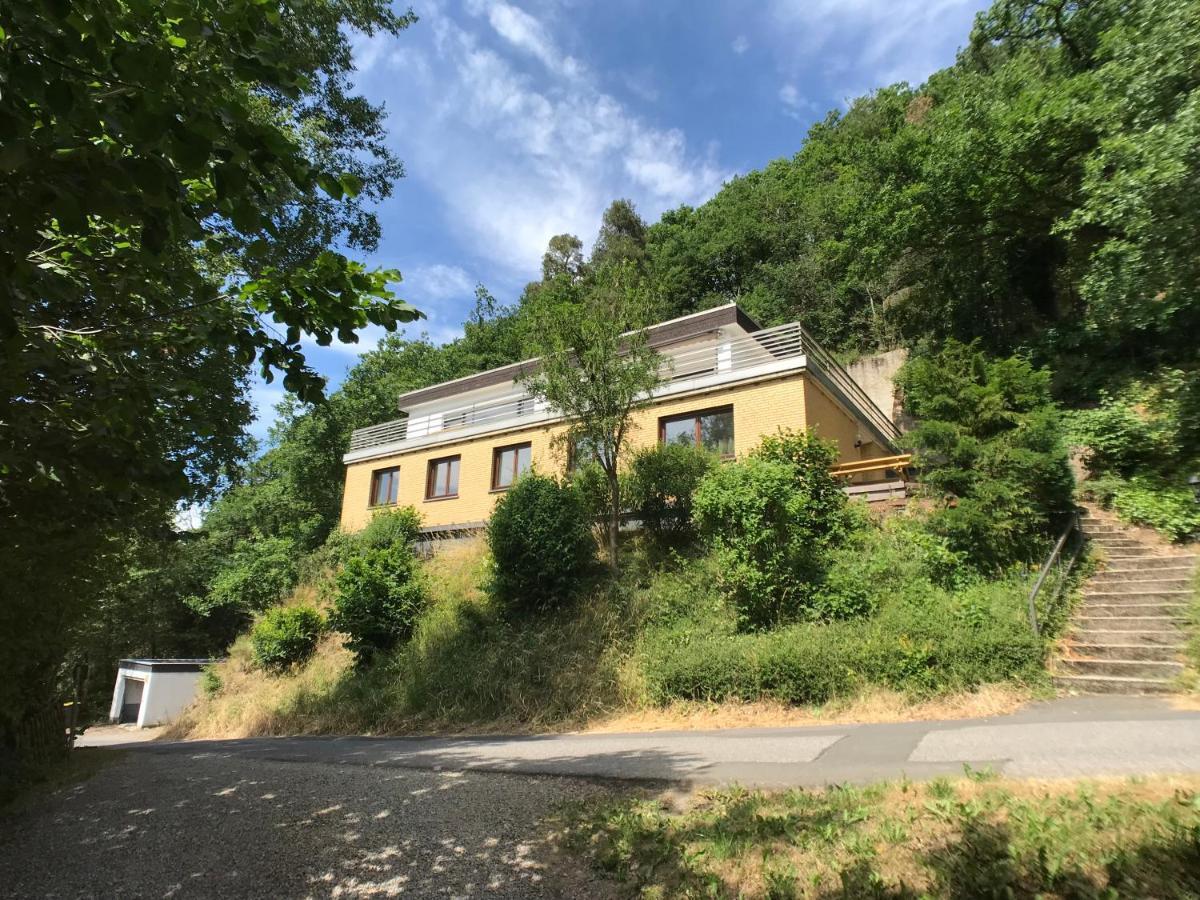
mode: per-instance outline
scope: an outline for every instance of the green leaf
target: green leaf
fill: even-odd
[[[339,180],[347,195],[352,198],[358,196],[363,187],[362,179],[352,173],[343,173]]]
[[[328,195],[335,199],[340,200],[343,198],[344,190],[342,183],[335,177],[326,173],[323,173],[317,176],[317,183]]]
[[[74,105],[74,93],[70,84],[66,80],[56,79],[49,84],[46,89],[46,102],[49,109],[60,117],[68,114]]]

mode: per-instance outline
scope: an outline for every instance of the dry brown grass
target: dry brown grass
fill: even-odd
[[[687,730],[856,724],[977,718],[1013,713],[1034,698],[1029,687],[1007,684],[983,685],[976,691],[948,695],[926,700],[914,700],[901,693],[884,689],[875,689],[858,696],[819,707],[797,707],[775,702],[705,704],[679,702],[663,708],[645,707],[615,713],[587,723],[582,732],[611,733],[634,731]]]

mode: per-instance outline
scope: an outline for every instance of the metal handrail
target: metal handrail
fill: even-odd
[[[1042,567],[1028,597],[1028,615],[1032,631],[1035,637],[1040,636],[1040,630],[1037,613],[1036,600],[1050,572],[1067,542],[1076,533],[1080,539],[1065,569],[1063,582],[1060,584],[1059,591],[1074,566],[1083,544],[1078,509],[1072,515],[1070,522],[1058,540]],[[1052,601],[1057,599],[1057,594]]]

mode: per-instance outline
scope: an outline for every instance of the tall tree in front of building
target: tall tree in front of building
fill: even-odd
[[[601,266],[581,281],[564,274],[544,282],[527,312],[533,317],[538,363],[522,379],[531,394],[548,402],[570,421],[566,437],[577,460],[584,455],[602,468],[608,487],[606,525],[609,560],[615,571],[619,556],[618,537],[622,507],[619,473],[630,434],[633,413],[643,405],[660,379],[660,357],[649,345],[642,328],[651,317],[654,304],[633,263],[627,261]]]

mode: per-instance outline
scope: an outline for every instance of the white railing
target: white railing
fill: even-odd
[[[898,435],[896,428],[836,361],[817,344],[798,323],[788,323],[727,341],[713,339],[710,343],[674,352],[663,352],[662,383],[667,387],[686,380],[743,371],[807,355],[809,365],[816,363],[831,381],[887,439]],[[350,452],[392,443],[418,439],[456,430],[511,422],[516,425],[525,417],[548,417],[553,413],[525,392],[425,415],[411,417],[355,431],[351,437]]]

